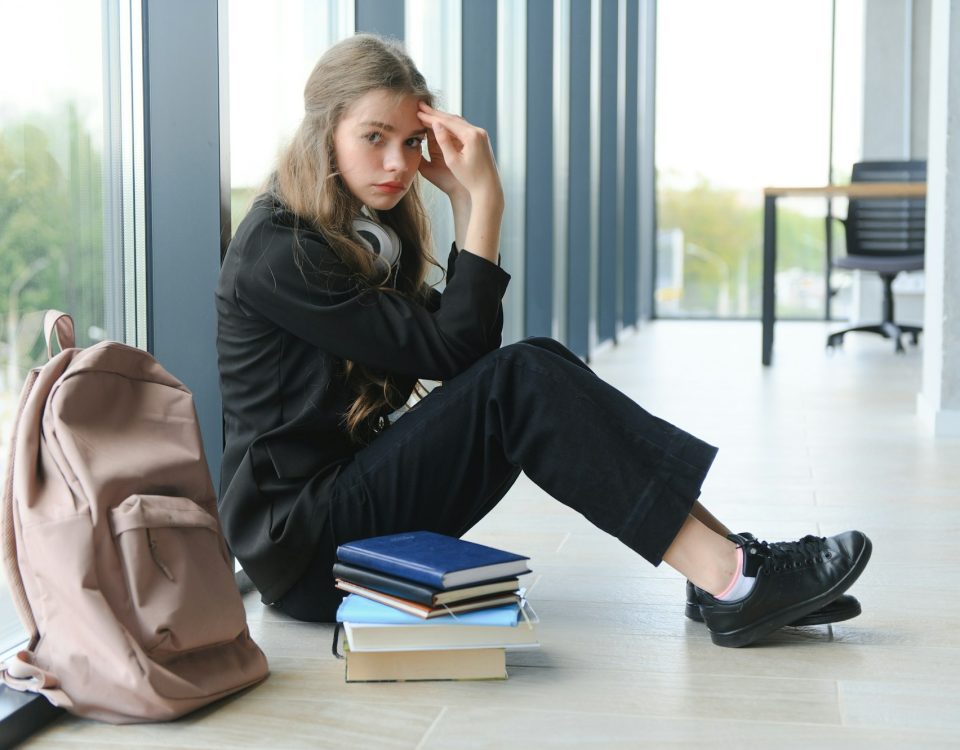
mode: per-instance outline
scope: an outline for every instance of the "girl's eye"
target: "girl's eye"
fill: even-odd
[[[372,144],[379,144],[382,140],[382,134],[379,132],[370,132],[363,136],[365,140]]]
[[[406,145],[410,148],[418,151],[422,149],[422,145],[425,139],[421,136],[412,137],[406,140]]]

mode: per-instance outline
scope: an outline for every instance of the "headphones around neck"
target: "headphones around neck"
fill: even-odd
[[[390,274],[399,261],[401,249],[401,240],[393,228],[376,222],[364,216],[353,219],[353,227],[361,242],[365,246],[377,257],[378,265],[383,269],[385,273]]]

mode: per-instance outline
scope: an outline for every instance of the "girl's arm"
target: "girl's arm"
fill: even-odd
[[[422,122],[428,126],[428,143],[432,136],[441,153],[443,167],[435,171],[428,167],[424,174],[449,195],[454,209],[455,226],[458,226],[458,243],[462,248],[493,263],[497,263],[502,216],[504,208],[503,192],[488,135],[485,131],[472,125],[461,118],[438,111],[421,102],[419,115]],[[464,219],[466,224],[461,245],[459,238]],[[441,178],[443,184],[433,180],[434,176]]]
[[[510,277],[504,270],[469,252],[456,256],[456,273],[449,277],[439,305],[426,307],[405,295],[385,293],[357,282],[355,273],[330,249],[321,233],[276,222],[269,206],[259,206],[244,231],[234,238],[222,269],[220,295],[230,299],[247,318],[263,321],[263,334],[273,336],[278,327],[330,354],[399,375],[446,381],[501,344],[501,301]],[[293,249],[295,242],[311,261],[298,266]]]
[[[463,249],[466,236],[466,231],[470,216],[470,195],[464,186],[458,181],[444,161],[443,153],[437,141],[432,129],[427,129],[427,142],[429,159],[422,160],[419,169],[422,175],[439,189],[446,194],[451,203],[454,221],[456,248]]]
[[[457,249],[459,250],[465,247],[466,239],[466,234],[471,212],[471,203],[469,193],[468,195],[465,190],[462,196],[455,197],[450,198],[453,212],[455,233],[455,241]]]

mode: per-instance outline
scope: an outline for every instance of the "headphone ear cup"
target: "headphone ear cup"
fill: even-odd
[[[401,242],[399,237],[393,228],[386,225],[380,224],[366,218],[358,217],[353,220],[353,228],[363,244],[376,255],[381,266],[388,274],[400,258]]]

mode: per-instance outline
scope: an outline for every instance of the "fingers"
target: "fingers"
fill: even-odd
[[[434,137],[442,153],[444,160],[452,153],[458,153],[462,147],[462,143],[458,143],[449,130],[438,122],[433,124],[433,131]]]
[[[436,122],[432,124],[428,134],[428,140],[430,159],[438,164],[442,164],[449,168],[462,162],[465,156],[464,151],[464,144],[440,123]]]
[[[426,129],[427,145],[427,150],[431,157],[431,158],[436,154],[440,154],[439,144],[437,142],[435,134],[433,129],[430,127]]]
[[[427,143],[427,153],[430,162],[437,161],[443,162],[443,154],[432,128],[428,128],[426,131]]]
[[[488,134],[481,128],[476,127],[460,117],[439,111],[421,102],[417,115],[428,129],[428,145],[430,145],[430,132],[440,151],[443,162],[455,178],[471,195],[501,190],[493,152]]]
[[[420,101],[419,104],[418,116],[423,115],[437,119],[454,120],[458,120],[462,122],[466,122],[461,116],[446,112],[432,107],[424,102]]]
[[[418,116],[424,123],[432,127],[439,124],[450,131],[463,143],[488,138],[486,131],[471,124],[461,117],[437,110],[420,101]]]

